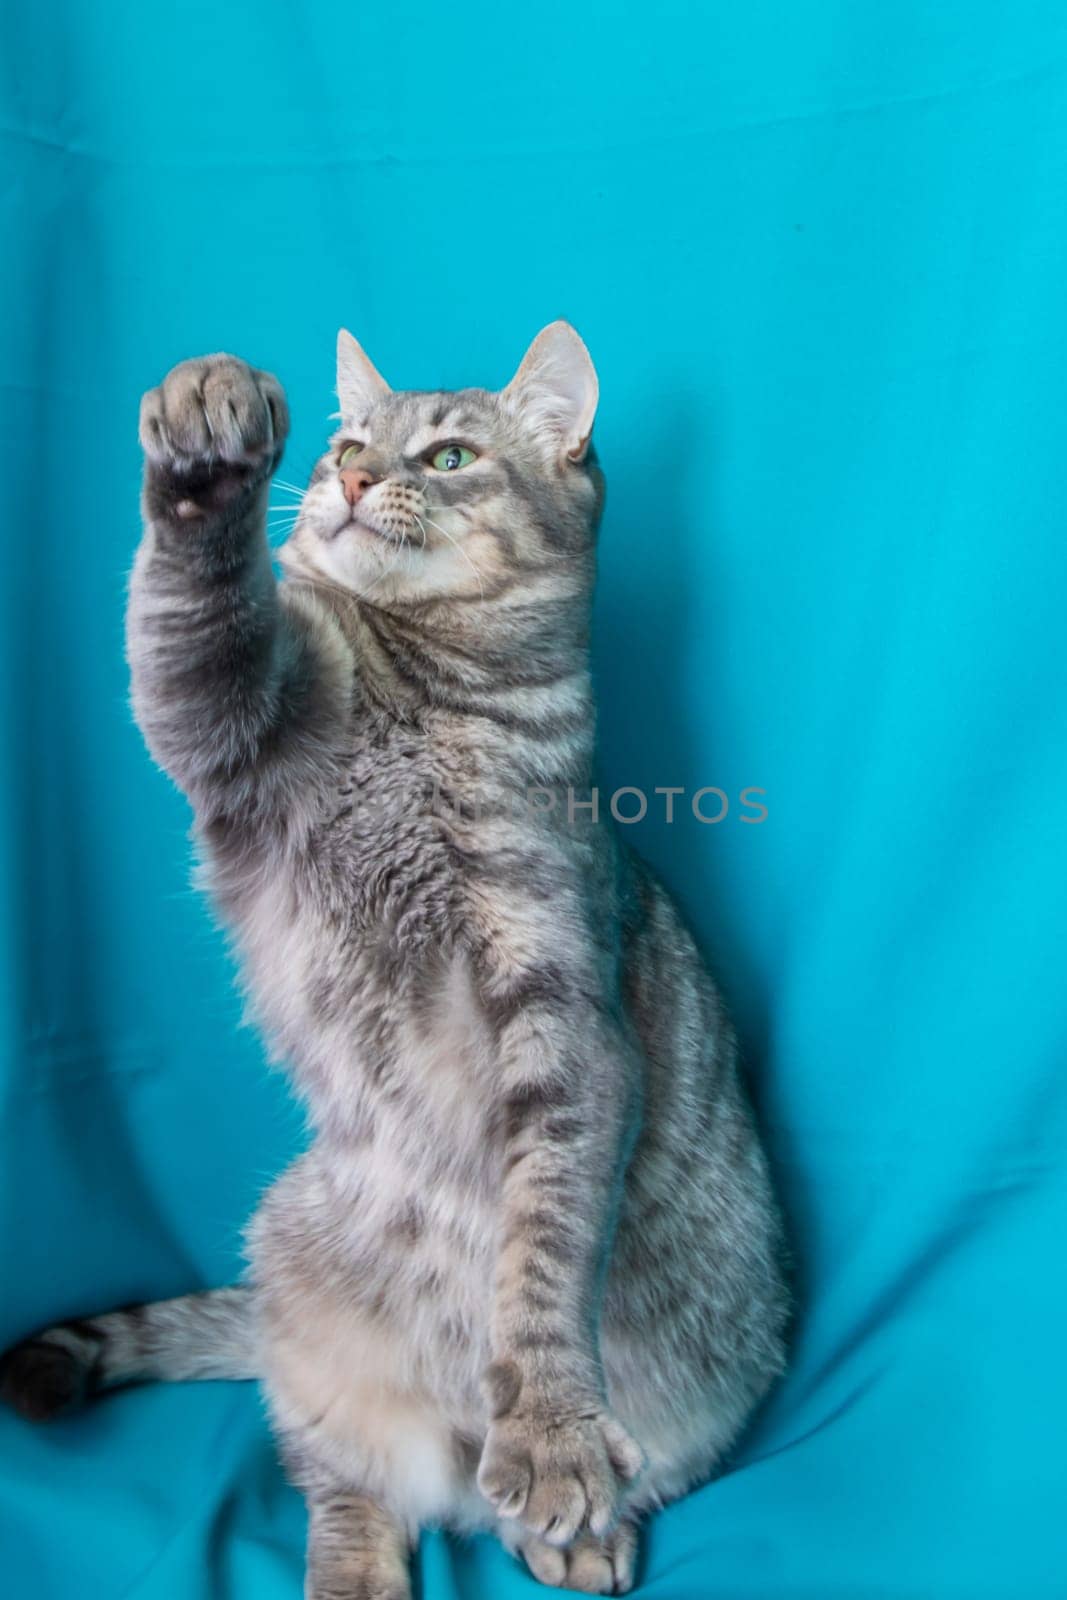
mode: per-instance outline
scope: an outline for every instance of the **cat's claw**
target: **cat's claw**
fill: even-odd
[[[478,1486],[502,1517],[513,1517],[552,1546],[569,1545],[584,1527],[596,1536],[605,1534],[616,1519],[621,1485],[635,1477],[642,1467],[642,1452],[617,1421],[604,1413],[556,1418],[516,1414],[495,1420],[489,1428],[478,1474]]]

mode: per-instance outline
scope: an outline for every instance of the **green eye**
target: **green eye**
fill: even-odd
[[[432,458],[431,464],[435,470],[446,472],[455,471],[468,465],[476,459],[475,453],[469,449],[458,444],[451,444],[439,450]]]
[[[363,450],[362,444],[350,444],[344,450],[341,455],[339,463],[339,467],[343,469],[350,465]]]

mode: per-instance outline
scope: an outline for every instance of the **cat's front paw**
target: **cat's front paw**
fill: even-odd
[[[602,1536],[615,1522],[621,1486],[638,1475],[643,1463],[642,1451],[616,1420],[605,1412],[556,1415],[550,1411],[543,1414],[511,1414],[490,1424],[478,1473],[478,1486],[502,1517],[517,1517],[527,1529],[554,1545],[568,1545],[584,1527]]]
[[[242,491],[265,480],[279,460],[290,425],[284,392],[275,377],[229,355],[213,355],[183,362],[171,370],[162,384],[142,397],[139,435],[146,458],[146,485],[152,510],[188,519],[222,507]]]

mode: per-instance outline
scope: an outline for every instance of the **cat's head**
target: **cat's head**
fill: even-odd
[[[350,333],[339,334],[337,380],[341,424],[311,476],[284,559],[296,571],[310,569],[379,604],[453,597],[493,596],[527,582],[570,585],[587,580],[604,485],[589,444],[599,388],[586,345],[570,325],[557,320],[537,335],[508,386],[497,392],[473,388],[450,392],[392,391]]]

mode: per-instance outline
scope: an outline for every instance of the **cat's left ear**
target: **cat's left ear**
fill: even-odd
[[[588,447],[598,400],[598,380],[589,352],[575,329],[564,320],[551,323],[536,336],[509,385],[501,392],[502,398],[542,435],[561,457],[580,462]]]
[[[390,387],[371,362],[356,339],[343,328],[338,334],[337,349],[337,391],[343,419],[350,421],[361,420],[380,396],[390,392]]]

